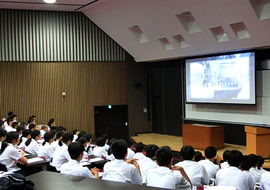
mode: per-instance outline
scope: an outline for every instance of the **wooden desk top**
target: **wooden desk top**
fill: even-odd
[[[33,190],[58,190],[62,189],[69,190],[73,190],[77,189],[84,190],[105,190],[103,189],[116,190],[122,189],[131,190],[157,190],[157,188],[150,187],[149,187],[142,185],[137,185],[126,183],[115,182],[109,181],[104,181],[99,179],[85,178],[66,175],[54,172],[43,171],[29,176],[27,178],[33,181],[35,185]],[[159,188],[158,189],[162,190],[163,189]]]

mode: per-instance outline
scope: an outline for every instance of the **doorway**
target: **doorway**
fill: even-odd
[[[110,139],[112,138],[128,140],[129,138],[128,114],[128,106],[126,105],[109,105],[107,106],[94,106],[94,111],[95,117],[94,115],[95,121],[95,133],[97,137],[101,137],[104,134],[108,134],[108,135]]]

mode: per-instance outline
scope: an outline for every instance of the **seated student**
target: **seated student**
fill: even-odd
[[[258,158],[255,154],[250,154],[249,153],[248,158],[251,164],[251,167],[249,171],[251,172],[251,175],[253,180],[255,184],[260,182],[261,172],[260,172],[257,170]]]
[[[5,130],[1,128],[0,131],[0,151],[2,146],[2,145],[6,138],[7,133],[6,130]]]
[[[67,162],[71,159],[69,154],[68,151],[68,145],[72,142],[73,138],[73,134],[66,132],[68,133],[64,133],[61,140],[59,141],[59,145],[54,152],[53,158],[52,165],[53,166],[55,167],[57,171],[60,171],[62,165]]]
[[[16,132],[16,129],[12,127],[13,119],[14,118],[8,117],[6,121],[7,123],[7,127],[6,125],[5,129],[7,132],[14,131]]]
[[[104,171],[102,179],[105,180],[115,181],[120,182],[128,182],[134,184],[142,184],[142,178],[140,174],[140,169],[135,159],[131,159],[126,161],[125,160],[127,153],[127,142],[121,139],[117,140],[112,144],[111,149],[116,159],[114,161],[108,162],[105,164],[103,169]]]
[[[250,160],[249,160],[247,155],[243,155],[242,164],[241,163],[241,168],[243,171],[244,175],[246,175],[247,181],[247,182],[249,185],[249,187],[253,187],[254,189],[255,183],[253,181],[251,174],[249,170],[251,167],[251,165]]]
[[[263,157],[258,155],[257,158],[258,156],[258,160],[257,169],[261,174],[267,172],[266,170],[262,168],[262,166],[264,163],[264,158]]]
[[[49,132],[48,129],[47,125],[42,125],[41,128],[40,132],[41,136],[41,139],[44,139],[44,134],[48,132]]]
[[[4,121],[2,120],[0,120],[0,129],[4,129]]]
[[[59,131],[61,132],[57,132],[56,135],[55,139],[54,140],[51,144],[51,145],[54,151],[56,149],[58,145],[60,140],[61,140],[64,133],[63,131]]]
[[[228,156],[229,150],[225,150],[223,153],[223,161],[225,162],[221,163],[221,169],[225,169],[229,167],[228,160]]]
[[[145,149],[146,149],[146,157],[143,159],[138,161],[138,164],[140,168],[141,174],[143,179],[143,183],[145,183],[145,177],[148,170],[158,168],[158,166],[156,162],[154,161],[156,158],[155,154],[158,149],[158,146],[154,144],[151,144],[147,145]]]
[[[31,124],[35,124],[35,118],[32,116],[30,116],[27,123],[26,129],[29,129],[29,125]]]
[[[171,189],[181,189],[190,190],[191,188],[191,182],[189,178],[182,167],[176,166],[174,166],[171,171],[171,169],[173,158],[172,151],[166,147],[162,147],[156,151],[156,157],[159,167],[149,170],[146,174],[146,185],[149,186],[162,188]]]
[[[44,156],[46,161],[51,161],[53,157],[54,151],[51,145],[51,144],[53,141],[53,133],[49,132],[48,132],[44,134],[44,140],[42,144],[42,147],[41,145],[38,152],[38,156],[40,157]]]
[[[270,172],[265,172],[261,175],[260,182],[260,190],[269,190],[270,188]]]
[[[85,152],[84,150],[82,159],[88,159],[89,154],[87,153],[85,149],[87,146],[88,141],[87,140],[85,137],[80,137],[77,139],[77,143],[78,142],[83,145]]]
[[[22,136],[23,130],[24,130],[24,126],[20,125],[18,126],[17,126],[16,130],[19,134],[19,138],[23,137]]]
[[[93,146],[91,145],[91,141],[92,137],[91,134],[85,134],[87,133],[83,134],[83,138],[84,136],[87,140],[87,142],[88,142],[86,147],[85,150],[89,155],[92,155],[93,150]]]
[[[81,132],[77,129],[74,129],[73,132],[73,142],[75,142],[77,140],[78,136],[78,134]]]
[[[254,187],[250,187],[248,181],[250,181],[251,177],[249,180],[247,177],[242,171],[242,170],[238,168],[240,167],[242,162],[243,156],[241,152],[237,150],[230,150],[228,154],[228,162],[230,166],[226,169],[222,169],[217,172],[215,183],[216,186],[232,186],[236,188],[238,190],[253,190]]]
[[[25,151],[25,142],[29,139],[31,138],[31,133],[29,129],[24,129],[21,137],[17,147],[21,149],[24,149]]]
[[[0,151],[0,163],[6,166],[7,170],[10,172],[16,172],[20,173],[20,171],[21,169],[16,165],[18,161],[23,164],[27,164],[27,159],[23,156],[22,156],[24,153],[24,151],[18,151],[15,146],[18,144],[19,140],[19,134],[16,132],[12,132],[14,131],[7,133],[6,138],[6,143],[3,143],[3,144]]]
[[[107,158],[107,156],[108,156],[104,146],[105,146],[105,141],[106,141],[104,137],[99,137],[97,140],[96,145],[93,150],[92,154],[97,157],[103,157]]]
[[[18,129],[16,128],[20,125],[18,124],[20,123],[16,122],[13,121],[11,125],[13,127],[11,128]]]
[[[180,151],[181,157],[185,160],[174,165],[183,167],[186,173],[189,177],[191,181],[192,185],[197,186],[204,185],[208,185],[209,183],[209,177],[206,170],[204,166],[199,164],[193,160],[195,156],[195,152],[194,148],[188,145],[186,145],[182,147]]]
[[[203,157],[201,152],[199,151],[195,151],[195,155],[194,153],[195,156],[194,161],[199,162],[201,160],[205,160],[204,157]]]
[[[81,161],[83,157],[84,151],[85,150],[82,144],[78,142],[72,142],[68,147],[68,152],[71,158],[67,163],[65,163],[61,166],[60,173],[70,175],[78,176],[83,177],[94,178],[98,179],[99,177],[99,170],[96,168],[92,168],[91,171],[86,167],[81,166],[79,162]]]
[[[128,147],[126,160],[127,159],[132,159],[134,157],[135,153],[133,150],[134,146],[134,142],[132,140],[128,140],[127,143]]]
[[[53,127],[54,129],[55,125],[55,120],[56,119],[52,118],[48,121],[48,131],[53,130],[51,128]]]
[[[38,130],[33,130],[31,133],[31,138],[28,139],[25,143],[25,151],[31,154],[33,154],[37,156],[38,154],[39,149],[39,145],[38,145],[37,141],[40,140],[40,131]]]
[[[220,169],[220,165],[221,159],[217,154],[217,151],[215,147],[209,146],[211,147],[207,147],[204,152],[206,159],[204,160],[199,161],[198,163],[204,166],[206,170],[209,177],[214,179],[216,176],[217,171]],[[216,159],[217,165],[213,163]]]
[[[108,151],[110,147],[108,143],[109,143],[109,136],[107,134],[103,134],[102,137],[105,138],[105,145],[104,146],[106,151]]]
[[[145,158],[146,156],[143,154],[144,146],[142,142],[140,142],[135,145],[136,152],[134,156],[132,157],[138,160],[141,160]]]
[[[39,126],[35,124],[30,124],[28,127],[32,133],[33,130],[39,130]]]
[[[115,158],[112,152],[111,148],[109,148],[107,154],[108,156],[107,155],[107,160],[111,161],[115,160]],[[109,147],[113,144],[112,143],[116,141],[117,139],[116,138],[112,138],[111,140],[110,138],[109,144],[108,142]]]

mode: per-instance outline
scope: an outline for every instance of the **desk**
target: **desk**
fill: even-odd
[[[35,185],[33,190],[63,190],[61,189],[69,190],[73,190],[77,189],[84,190],[102,190],[106,189],[111,190],[118,190],[122,189],[129,190],[158,190],[156,189],[158,188],[149,187],[142,185],[137,185],[126,183],[115,182],[109,181],[104,181],[99,179],[85,178],[81,178],[81,180],[79,180],[80,178],[73,177],[71,176],[53,172],[43,171],[29,176],[27,178],[33,181]],[[157,189],[162,190],[161,187]]]
[[[182,133],[183,131],[183,145],[190,145],[195,149],[204,150],[206,147],[211,146],[215,147],[217,150],[220,149],[224,148],[224,133],[223,128],[222,126],[218,126],[191,124],[183,124]]]

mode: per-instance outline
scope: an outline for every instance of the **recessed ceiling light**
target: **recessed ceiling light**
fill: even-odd
[[[57,1],[55,0],[43,0],[44,2],[49,3],[55,3]]]

